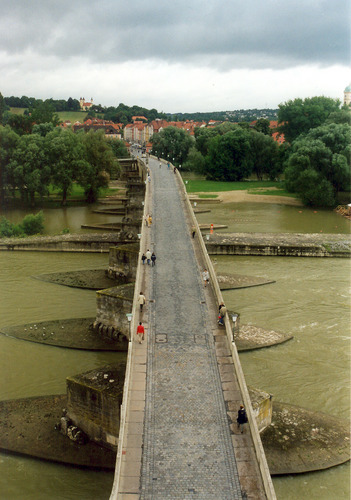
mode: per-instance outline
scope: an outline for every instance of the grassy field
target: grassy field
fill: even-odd
[[[267,181],[253,181],[231,182],[209,181],[202,179],[191,178],[187,179],[185,174],[183,179],[187,180],[186,187],[188,193],[208,193],[239,190],[246,190],[251,194],[278,196],[286,196],[290,197],[294,195],[286,191],[282,183],[281,182]],[[214,197],[214,195],[201,195],[201,197]]]
[[[58,118],[59,116],[60,121],[63,121],[70,120],[72,124],[79,120],[82,124],[87,114],[87,112],[77,111],[63,111],[61,112],[57,112]],[[23,115],[25,110],[28,108],[17,108],[11,107],[13,108],[10,108],[11,113],[16,114]]]
[[[28,108],[18,108],[10,107],[10,112],[14,114],[23,115],[24,113],[24,111]]]
[[[60,112],[57,112],[58,118],[59,116],[60,121],[64,121],[68,120],[73,124],[77,121],[83,123],[86,116],[87,116],[87,112],[77,111],[64,111]]]

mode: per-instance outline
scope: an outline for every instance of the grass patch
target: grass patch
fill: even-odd
[[[199,198],[207,199],[211,199],[219,197],[217,196],[219,195],[209,194],[199,194]]]
[[[280,189],[276,188],[278,189],[266,190],[259,191],[255,190],[249,190],[248,193],[254,195],[262,195],[279,196],[292,197],[296,197],[293,193],[285,191],[284,189]]]
[[[72,124],[72,125],[77,121],[83,123],[85,118],[86,117],[88,113],[87,112],[77,111],[63,111],[61,112],[57,112],[58,118],[59,116],[60,121],[65,122],[63,121],[69,120]]]
[[[240,190],[248,190],[248,191],[260,188],[276,188],[283,191],[282,185],[280,182],[268,181],[252,181],[232,182],[210,181],[198,179],[189,179],[186,185],[187,193],[204,192],[218,192]]]
[[[20,108],[14,107],[10,107],[10,112],[13,114],[19,115],[23,115],[25,110],[28,108]]]

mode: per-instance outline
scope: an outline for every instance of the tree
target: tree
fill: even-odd
[[[238,128],[223,135],[218,135],[210,140],[205,166],[206,178],[210,180],[227,181],[239,181],[251,174],[253,165],[250,149],[250,132],[242,129]]]
[[[67,101],[67,110],[70,111],[79,111],[80,109],[80,104],[78,100],[73,98],[69,97]]]
[[[50,123],[42,123],[34,125],[33,124],[32,133],[42,135],[40,136],[45,137],[48,133],[53,131],[54,130],[54,126],[52,122],[48,122]]]
[[[0,191],[1,203],[5,202],[5,193],[11,188],[14,192],[15,186],[15,182],[12,176],[8,167],[10,162],[11,161],[19,139],[19,136],[8,126],[4,127],[0,126]]]
[[[14,114],[5,110],[3,117],[3,124],[8,125],[19,135],[30,134],[32,130],[33,123],[31,117],[27,115]]]
[[[7,109],[8,108],[2,95],[0,91],[0,124],[1,124],[3,119],[3,115],[4,113]]]
[[[114,172],[115,168],[115,161],[113,153],[108,143],[102,130],[98,131],[89,130],[86,134],[83,130],[77,134],[82,142],[84,149],[84,159],[87,163],[87,167],[79,177],[79,182],[85,189],[86,199],[89,204],[95,202],[98,196],[99,189],[102,187],[107,187],[110,179],[110,174]]]
[[[260,132],[266,135],[271,135],[270,122],[269,120],[264,118],[261,118],[257,120],[254,126],[254,129],[259,132]]]
[[[8,166],[9,175],[14,179],[15,186],[19,189],[23,201],[29,201],[32,207],[35,205],[35,192],[42,196],[48,193],[48,188],[50,181],[51,171],[48,159],[44,145],[44,138],[37,134],[23,135],[19,139],[11,161]]]
[[[127,158],[130,156],[127,148],[124,141],[123,140],[115,139],[111,139],[109,143],[111,147],[113,153],[116,158]]]
[[[344,190],[349,190],[350,182],[350,157],[351,147],[349,143],[351,129],[350,125],[332,123],[312,130],[307,134],[294,142],[285,171],[285,180],[287,189],[298,194],[306,205],[331,206],[335,205],[337,193]]]
[[[67,196],[72,186],[73,182],[83,177],[85,173],[89,171],[89,164],[84,158],[84,147],[78,136],[70,130],[63,130],[59,128],[50,133],[46,137],[46,147],[48,151],[48,155],[50,162],[52,174],[52,184],[62,190],[62,198],[61,205],[66,206]]]
[[[271,136],[252,130],[250,132],[250,147],[253,165],[253,171],[259,180],[262,180],[265,175],[269,177],[270,180],[275,180],[282,170],[282,164],[279,162],[278,145]]]
[[[216,128],[202,128],[196,127],[194,131],[194,133],[196,144],[196,149],[204,156],[206,156],[208,152],[209,143],[212,138],[219,134],[219,132],[216,126]]]
[[[47,123],[51,122],[54,126],[58,125],[60,121],[56,113],[55,114],[55,109],[52,103],[47,101],[43,102],[36,103],[35,107],[31,107],[29,110],[32,122],[36,124]]]
[[[192,147],[189,152],[186,162],[182,165],[182,170],[187,171],[192,171],[196,172],[200,174],[203,174],[205,170],[205,159],[203,155],[194,147]]]
[[[345,123],[351,125],[351,109],[345,106],[344,107],[339,110],[341,111],[333,112],[331,113],[327,119],[325,123],[327,124],[334,123],[340,124]]]
[[[174,127],[167,127],[157,134],[152,137],[152,151],[156,156],[168,159],[178,166],[183,164],[186,161],[190,148],[193,144],[193,140],[185,130]]]
[[[278,130],[285,135],[285,139],[289,142],[294,141],[300,134],[308,132],[311,128],[315,128],[323,124],[330,114],[339,110],[340,104],[339,100],[321,96],[321,97],[306,98],[305,100],[298,98],[279,105],[278,118]]]

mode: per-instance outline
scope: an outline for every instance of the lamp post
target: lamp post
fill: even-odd
[[[237,314],[232,314],[233,327],[232,330],[232,342],[236,341],[235,340],[235,332],[236,324],[238,316]]]
[[[131,333],[131,327],[132,315],[133,317],[132,313],[126,313],[127,321],[128,319],[129,329],[129,342],[133,341],[132,340]]]

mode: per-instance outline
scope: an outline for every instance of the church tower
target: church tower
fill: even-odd
[[[344,104],[347,104],[345,105],[350,106],[351,102],[351,84],[347,86],[344,91]]]

